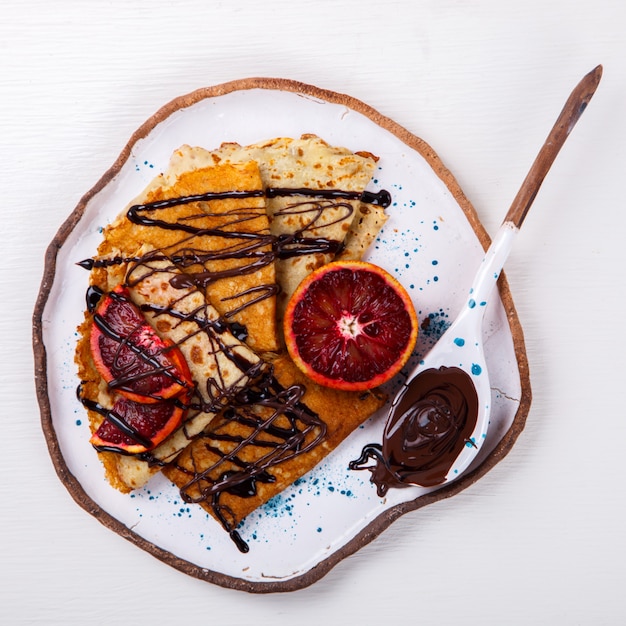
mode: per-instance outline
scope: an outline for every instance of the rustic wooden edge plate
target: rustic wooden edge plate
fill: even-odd
[[[427,143],[368,105],[350,96],[288,79],[260,77],[237,80],[196,90],[173,100],[161,108],[135,131],[112,166],[80,200],[77,206],[59,229],[46,251],[43,276],[33,315],[33,345],[35,360],[35,382],[43,431],[56,472],[76,503],[110,529],[167,564],[191,576],[225,587],[254,593],[287,592],[304,588],[319,580],[341,561],[373,540],[402,515],[459,493],[480,479],[507,455],[524,429],[532,398],[528,365],[523,334],[505,274],[501,275],[498,286],[510,329],[520,377],[521,395],[517,411],[511,424],[494,448],[480,465],[457,480],[436,491],[397,505],[385,511],[334,553],[301,575],[289,579],[270,582],[249,581],[205,569],[178,557],[138,535],[108,513],[92,500],[69,469],[61,452],[53,422],[48,392],[47,357],[43,337],[42,315],[48,299],[55,275],[58,252],[83,215],[88,202],[115,177],[129,158],[135,144],[146,137],[156,126],[175,112],[204,100],[242,90],[259,89],[290,92],[345,106],[365,116],[421,155],[445,185],[461,208],[484,250],[489,246],[490,239],[475,210],[458,185],[454,177]]]

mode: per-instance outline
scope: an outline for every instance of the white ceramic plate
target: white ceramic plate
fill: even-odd
[[[48,249],[45,276],[35,314],[34,339],[42,422],[57,472],[78,503],[111,528],[159,558],[192,575],[221,585],[257,592],[293,590],[314,582],[343,558],[380,533],[399,514],[460,491],[489,470],[509,450],[522,428],[531,402],[522,334],[504,278],[500,284],[500,298],[489,305],[484,326],[486,356],[492,381],[492,418],[487,440],[472,470],[455,482],[435,491],[417,488],[391,489],[384,500],[377,496],[368,471],[349,471],[348,462],[358,457],[365,443],[380,442],[385,410],[355,432],[317,468],[248,517],[239,531],[251,549],[242,555],[219,525],[199,507],[183,503],[176,489],[160,475],[132,495],[119,494],[106,483],[99,460],[89,444],[89,428],[84,410],[76,398],[77,377],[73,359],[77,326],[82,320],[89,274],[75,263],[94,254],[104,228],[167,164],[171,153],[183,143],[212,148],[227,140],[245,144],[275,137],[315,133],[330,143],[377,154],[380,158],[371,189],[386,189],[394,196],[388,221],[366,259],[385,267],[403,283],[413,298],[421,321],[428,319],[420,334],[415,359],[434,343],[459,310],[488,240],[473,210],[430,147],[366,105],[349,97],[285,80],[251,79],[201,90],[175,100],[154,115],[134,135],[116,163],[81,201]]]

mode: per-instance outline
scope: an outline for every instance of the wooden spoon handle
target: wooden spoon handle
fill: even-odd
[[[602,66],[598,65],[595,69],[585,75],[572,92],[531,167],[510,207],[504,221],[513,223],[516,227],[520,228],[526,216],[543,181],[565,141],[594,94],[602,76]]]

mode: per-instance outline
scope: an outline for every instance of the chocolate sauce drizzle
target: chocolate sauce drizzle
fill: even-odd
[[[271,470],[279,464],[296,457],[312,449],[326,436],[326,426],[317,415],[301,402],[305,389],[300,384],[284,388],[278,383],[272,373],[268,373],[254,384],[242,390],[232,399],[217,425],[208,429],[200,435],[194,447],[202,446],[202,454],[208,454],[215,461],[201,472],[196,472],[192,449],[190,461],[174,462],[175,469],[189,476],[189,481],[179,489],[183,500],[189,503],[204,503],[211,507],[215,516],[242,552],[248,552],[248,547],[237,531],[237,520],[234,513],[222,500],[225,493],[241,498],[249,498],[257,495],[257,483],[273,483],[276,479]]]
[[[330,189],[322,190],[303,188],[269,188],[265,191],[243,191],[213,192],[179,197],[131,206],[127,212],[128,219],[135,224],[183,232],[193,236],[214,236],[226,239],[247,241],[247,245],[226,246],[218,252],[195,251],[191,248],[170,258],[184,268],[217,260],[232,259],[252,259],[246,270],[239,267],[226,273],[216,272],[205,274],[194,274],[194,279],[199,287],[234,273],[239,275],[245,271],[252,272],[278,258],[282,259],[310,254],[327,252],[338,253],[342,246],[342,242],[307,236],[306,233],[316,228],[328,226],[345,219],[354,211],[352,204],[340,200],[356,200],[385,207],[391,205],[391,196],[385,189],[377,192],[366,191],[362,193]],[[279,217],[310,214],[308,221],[293,234],[276,236],[266,233],[258,233],[227,229],[239,222],[244,222],[257,216],[253,209],[234,211],[230,214],[232,219],[218,228],[211,229],[196,227],[189,223],[171,222],[153,217],[161,210],[191,203],[215,200],[262,197],[270,198],[292,196],[312,197],[316,199],[293,203],[274,214]],[[115,257],[106,259],[86,259],[77,264],[87,270],[137,261],[137,257]],[[332,208],[342,208],[346,211],[333,221],[322,223],[321,219],[325,211]],[[262,251],[269,244],[270,252]]]
[[[159,252],[178,267],[182,274],[173,279],[172,287],[181,288],[192,285],[204,290],[220,279],[254,273],[277,260],[315,254],[339,254],[344,242],[311,235],[317,229],[330,226],[346,219],[355,211],[350,201],[356,200],[385,207],[391,205],[391,195],[385,190],[359,193],[334,189],[286,188],[269,188],[265,190],[213,192],[177,197],[131,206],[127,212],[128,219],[135,224],[179,232],[188,235],[187,243],[168,256],[166,249]],[[195,203],[202,203],[197,219],[213,215],[210,211],[210,201],[217,200],[264,197],[292,197],[297,199],[274,214],[274,219],[287,219],[293,216],[303,218],[303,225],[291,234],[274,235],[266,231],[254,232],[237,227],[259,217],[260,209],[239,207],[219,216],[223,221],[218,228],[204,228],[193,224],[194,218],[170,221],[160,218],[159,212],[169,208]],[[243,297],[243,301],[223,314],[230,321],[243,310],[277,294],[280,288],[274,283],[257,286],[234,295],[229,299],[234,300]],[[87,270],[125,264],[142,262],[140,257],[117,256],[112,258],[84,259],[77,264]],[[225,243],[219,250],[207,251],[193,246],[193,239],[207,237],[220,237]],[[334,219],[328,221],[325,217],[329,209],[340,210]],[[240,337],[245,335],[245,329],[235,328]]]

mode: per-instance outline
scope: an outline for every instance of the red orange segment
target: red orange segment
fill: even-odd
[[[185,411],[184,404],[177,402],[142,403],[136,402],[120,396],[100,426],[92,436],[90,442],[98,449],[105,451],[117,451],[129,454],[138,454],[153,449],[166,439],[182,422]]]
[[[114,291],[104,296],[95,310],[90,340],[92,354],[96,368],[111,389],[132,400],[145,403],[155,403],[178,396],[192,387],[191,376],[186,362],[181,352],[174,344],[161,338],[148,323],[140,310],[131,300],[126,286],[118,286]]]

